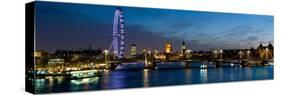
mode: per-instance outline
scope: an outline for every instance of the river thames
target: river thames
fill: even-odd
[[[106,71],[102,71],[102,76],[96,77],[88,78],[73,80],[68,80],[61,77],[48,77],[39,79],[35,79],[35,93],[46,93],[65,92],[78,91],[82,91],[93,90],[91,91],[100,90],[112,89],[131,88],[147,87],[166,86],[174,85],[197,84],[207,83],[226,82],[236,81],[259,80],[264,80],[273,79],[273,66],[260,66],[252,67],[230,66],[221,67],[204,69],[192,67],[187,69],[183,68],[160,68],[155,70],[145,69],[126,69]]]

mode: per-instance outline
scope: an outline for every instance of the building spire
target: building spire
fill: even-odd
[[[271,40],[268,45],[268,48],[273,49],[273,44],[272,46]]]
[[[260,45],[256,48],[258,49],[262,49],[263,47],[262,42],[260,42]]]
[[[89,48],[87,49],[92,50],[92,46],[93,45],[89,44]]]

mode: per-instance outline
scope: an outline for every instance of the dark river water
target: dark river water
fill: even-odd
[[[87,78],[83,79],[75,80],[66,80],[62,77],[57,77],[41,79],[35,79],[35,89],[36,93],[42,93],[65,92],[77,91],[96,90],[116,89],[125,88],[134,88],[145,87],[166,86],[173,85],[196,84],[209,83],[220,82],[241,81],[252,80],[256,80],[273,79],[273,66],[248,67],[243,67],[237,66],[229,67],[225,67],[211,68],[206,69],[194,68],[185,69],[183,68],[170,68],[162,69],[160,68],[156,70],[141,69],[127,70],[122,70],[104,71],[100,77]]]

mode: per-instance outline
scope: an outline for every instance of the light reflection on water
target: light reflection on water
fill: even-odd
[[[94,77],[92,78],[88,78],[73,80],[71,80],[71,83],[75,85],[80,85],[85,84],[94,83],[98,82],[99,77]]]
[[[190,69],[185,69],[185,80],[189,83],[193,82],[192,81],[192,70]]]
[[[148,76],[149,70],[148,69],[144,69],[143,72],[143,86],[145,87],[149,87],[149,74]]]
[[[207,72],[208,74],[207,70],[208,71],[207,69],[200,69],[200,75],[201,77],[200,78],[203,83],[207,82],[208,78]]]
[[[225,67],[217,68],[201,69],[197,68],[187,69],[163,69],[151,70],[147,69],[127,70],[104,71],[101,77],[97,77],[81,79],[77,80],[67,80],[62,77],[39,79],[35,79],[36,92],[43,93],[52,92],[73,91],[96,90],[110,89],[125,88],[146,87],[157,86],[171,85],[192,84],[205,83],[222,82],[233,81],[252,80],[269,79],[273,79],[273,66],[266,66],[264,67]]]
[[[90,90],[91,89],[90,85],[93,84],[97,84],[99,79],[99,77],[94,77],[92,78],[87,78],[74,80],[70,80],[71,82],[71,90],[77,91],[78,90],[82,88],[84,90]]]

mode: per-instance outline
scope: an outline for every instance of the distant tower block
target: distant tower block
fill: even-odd
[[[172,47],[170,42],[166,42],[165,45],[165,53],[170,54],[172,51]]]
[[[186,51],[186,45],[184,41],[182,43],[181,50],[181,54],[185,53]]]
[[[125,38],[125,27],[124,22],[123,13],[121,9],[122,8],[116,8],[114,18],[113,26],[112,41],[111,45],[109,50],[113,49],[113,53],[118,59],[123,58],[124,54]]]
[[[134,44],[132,44],[130,50],[130,55],[132,56],[136,56],[137,52],[136,45]]]

